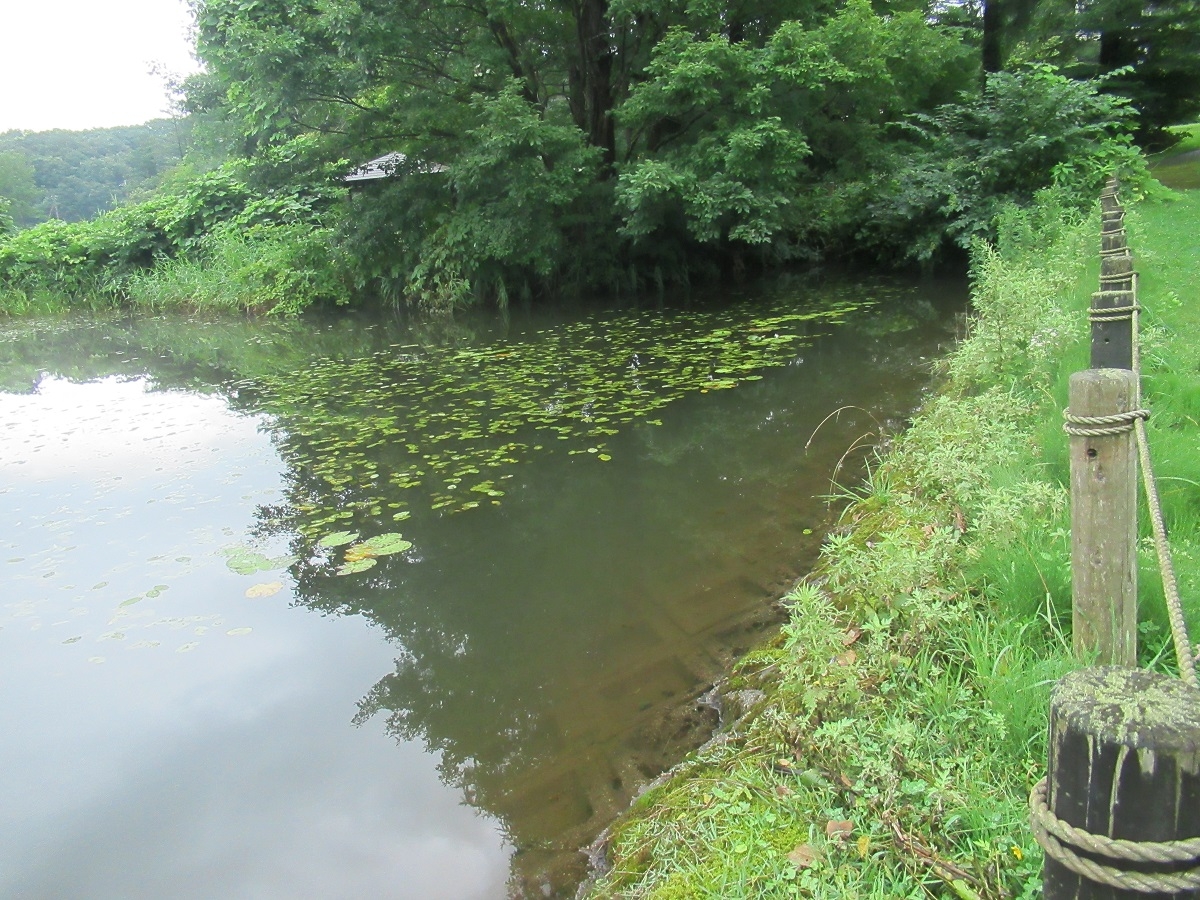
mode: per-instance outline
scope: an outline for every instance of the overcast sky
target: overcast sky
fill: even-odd
[[[11,130],[79,129],[136,124],[165,115],[169,105],[164,76],[151,74],[153,67],[180,76],[196,70],[187,34],[191,17],[185,0],[0,0],[0,132]]]

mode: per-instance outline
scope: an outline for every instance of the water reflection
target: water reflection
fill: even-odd
[[[45,376],[31,395],[0,395],[0,559],[6,582],[0,613],[0,734],[0,895],[25,898],[232,897],[495,897],[504,893],[509,851],[495,822],[472,812],[438,777],[435,761],[420,744],[395,744],[375,730],[347,728],[351,705],[389,665],[394,652],[362,619],[296,615],[288,590],[265,600],[244,597],[252,579],[229,572],[218,549],[241,536],[259,506],[280,494],[279,461],[257,418],[233,414],[220,398],[148,390],[144,378],[106,379],[81,386]]]
[[[829,511],[818,501],[840,457],[864,434],[902,422],[928,376],[919,359],[946,337],[945,316],[912,317],[910,302],[903,317],[861,319],[810,345],[795,345],[783,364],[732,390],[681,395],[654,413],[661,424],[631,420],[605,439],[605,461],[570,440],[502,466],[503,499],[452,516],[385,478],[332,482],[310,461],[352,442],[363,472],[394,472],[411,452],[390,442],[362,441],[359,422],[405,415],[392,368],[362,361],[389,358],[417,338],[395,321],[355,318],[293,326],[226,320],[198,326],[170,318],[43,327],[0,335],[0,380],[15,392],[0,396],[0,512],[8,523],[0,546],[9,592],[0,619],[0,676],[11,691],[0,708],[0,729],[20,737],[0,747],[0,841],[23,863],[0,869],[0,891],[19,896],[258,896],[487,897],[571,890],[583,863],[575,851],[627,803],[638,787],[701,738],[714,721],[691,700],[774,620],[770,601],[810,560]],[[401,529],[413,547],[353,576],[334,575],[344,548],[319,548],[311,523],[329,513],[364,537]],[[502,331],[513,341],[533,341],[545,322],[515,315],[507,322],[465,322],[436,336],[436,347],[478,348]],[[238,574],[229,567],[234,546],[291,564]],[[340,397],[305,379],[316,363],[346,381]],[[297,389],[280,406],[269,388],[291,372]]]

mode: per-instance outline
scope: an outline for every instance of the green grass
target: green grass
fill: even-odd
[[[1178,143],[1150,160],[1151,173],[1167,187],[1176,190],[1187,190],[1200,189],[1200,157],[1194,155],[1196,151],[1200,151],[1200,123],[1183,126],[1176,126],[1168,130],[1182,137]]]
[[[758,711],[680,766],[672,778],[614,828],[609,855],[613,870],[593,888],[593,898],[922,897],[994,898],[1039,896],[1041,853],[1027,829],[1027,791],[1044,772],[1046,712],[1051,684],[1078,664],[1070,651],[1070,550],[1066,455],[1061,416],[1068,374],[1087,365],[1086,305],[1097,281],[1098,213],[1082,223],[1038,212],[1010,215],[998,248],[980,248],[974,260],[977,318],[971,335],[946,362],[947,386],[872,471],[872,478],[851,501],[813,576],[787,595],[793,614],[776,642],[749,655],[732,678],[735,686],[763,686],[769,698]],[[1169,202],[1145,203],[1129,216],[1131,243],[1143,277],[1146,399],[1154,411],[1149,431],[1180,578],[1196,635],[1200,573],[1200,349],[1189,339],[1200,327],[1200,197],[1199,193]],[[1143,664],[1173,671],[1158,576],[1143,528],[1141,654]]]

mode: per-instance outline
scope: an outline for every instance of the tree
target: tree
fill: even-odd
[[[864,0],[844,6],[821,0],[681,2],[677,0],[550,0],[542,4],[476,0],[450,5],[420,0],[327,0],[319,5],[286,0],[197,0],[198,50],[210,69],[189,91],[189,107],[237,124],[244,152],[260,159],[302,134],[316,135],[313,160],[361,159],[398,149],[407,159],[394,182],[357,198],[343,231],[362,264],[359,280],[438,305],[486,292],[504,296],[512,288],[607,287],[647,259],[663,278],[663,258],[702,243],[740,261],[746,248],[776,245],[785,257],[798,235],[835,231],[854,217],[853,203],[822,203],[819,195],[844,174],[879,163],[881,144],[907,138],[889,123],[950,99],[968,71],[956,37],[933,26],[906,0],[875,10]],[[422,162],[446,168],[440,179],[420,175]]]
[[[1200,4],[1193,0],[1093,0],[1081,8],[1080,23],[1089,39],[1085,61],[1094,60],[1095,73],[1109,76],[1108,89],[1129,98],[1141,114],[1139,130],[1143,139],[1150,143],[1162,142],[1164,126],[1189,122],[1200,112]]]
[[[33,167],[23,154],[12,151],[0,152],[0,198],[6,201],[6,211],[9,221],[21,226],[33,224],[37,216],[35,205],[41,197],[34,180],[35,173]]]
[[[938,3],[933,10],[938,20],[950,24],[972,23],[978,34],[981,67],[985,76],[1031,60],[1055,63],[1078,78],[1106,77],[1105,90],[1128,98],[1140,114],[1138,129],[1141,142],[1151,144],[1162,141],[1164,126],[1189,122],[1200,112],[1200,4],[1193,0],[1083,0],[1080,4],[1063,0],[980,0],[979,4]]]
[[[12,131],[0,134],[0,158],[19,158],[23,168],[32,173],[32,193],[27,192],[14,206],[18,224],[25,228],[49,217],[73,221],[88,219],[157,184],[162,175],[180,161],[187,144],[190,129],[188,123],[169,120],[156,120],[143,125],[73,131],[57,130],[42,132]],[[0,175],[0,192],[3,188],[5,176]],[[25,184],[23,175],[17,179]]]
[[[625,167],[618,191],[626,216],[625,233],[661,241],[681,221],[692,239],[703,244],[735,243],[745,247],[798,242],[816,246],[836,238],[863,213],[852,197],[863,176],[881,167],[891,145],[908,139],[891,125],[917,110],[929,110],[952,96],[967,68],[965,55],[955,37],[929,26],[921,12],[878,17],[865,0],[852,0],[817,28],[785,21],[759,46],[714,35],[700,41],[681,27],[671,30],[657,46],[646,80],[635,88],[620,117],[635,134],[657,135],[655,152]],[[775,247],[782,256],[795,255],[795,248]]]

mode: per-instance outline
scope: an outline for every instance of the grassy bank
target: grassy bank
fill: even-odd
[[[792,616],[776,643],[742,660],[729,687],[749,711],[638,801],[631,815],[614,827],[607,853],[612,869],[591,891],[594,898],[879,897],[1026,897],[1040,894],[1041,854],[1027,827],[1027,792],[1044,770],[1045,711],[1052,681],[1072,667],[1066,440],[1060,428],[1068,375],[1087,365],[1086,306],[1098,280],[1099,216],[1067,217],[1049,203],[1039,211],[1007,214],[996,245],[977,248],[974,259],[975,321],[968,337],[945,363],[945,388],[876,466],[861,491],[832,501],[846,506],[841,528],[828,538],[818,571],[786,597]],[[1186,338],[1199,327],[1200,194],[1171,202],[1144,203],[1128,215],[1131,245],[1142,274],[1144,373],[1153,448],[1184,596],[1194,598],[1200,585],[1200,349]],[[1141,630],[1143,664],[1168,667],[1166,622],[1149,541],[1144,539]],[[1200,629],[1193,599],[1190,628]]]
[[[1200,189],[1200,123],[1176,127],[1169,130],[1179,137],[1179,142],[1169,150],[1151,159],[1150,164],[1156,177],[1169,187],[1179,190]]]

